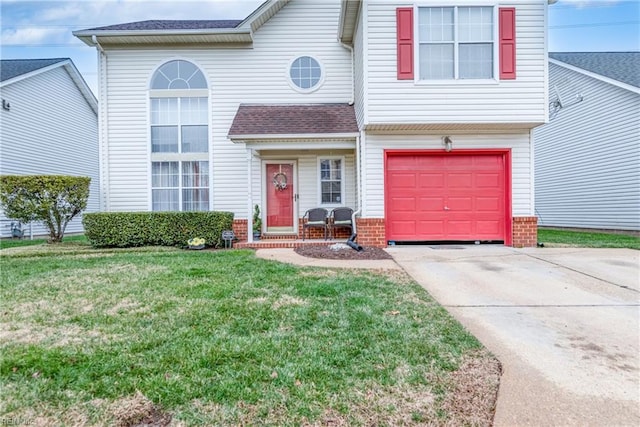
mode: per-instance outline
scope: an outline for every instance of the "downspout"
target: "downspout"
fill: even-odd
[[[108,183],[109,169],[107,141],[108,141],[108,126],[107,128],[108,117],[106,105],[107,103],[107,80],[106,76],[107,68],[107,56],[105,50],[100,44],[95,33],[92,37],[92,42],[96,45],[98,53],[99,81],[99,106],[98,110],[99,136],[99,147],[100,157],[99,166],[100,186],[102,191],[100,193],[100,205],[104,211],[110,211],[110,206],[109,187]]]
[[[349,105],[354,105],[355,99],[355,69],[354,52],[354,48],[340,41],[339,40],[340,45],[344,48],[349,50],[350,52],[351,66],[351,97],[349,103]]]

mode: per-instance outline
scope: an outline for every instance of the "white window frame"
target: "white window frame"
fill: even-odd
[[[345,156],[318,156],[317,161],[317,176],[318,206],[331,208],[336,207],[346,206],[346,196],[345,189],[346,191],[345,174]],[[341,180],[340,187],[341,195],[340,193],[341,203],[322,203],[322,185],[321,168],[321,164],[323,160],[340,160]]]
[[[467,0],[462,3],[447,4],[439,0],[432,2],[424,0],[414,5],[414,60],[415,74],[414,83],[421,85],[479,85],[499,84],[499,26],[498,3],[480,0]],[[458,7],[491,7],[493,11],[493,78],[489,79],[458,79],[459,62],[458,53]],[[420,40],[419,17],[419,9],[424,8],[454,8],[454,79],[425,80],[421,79],[420,60]]]
[[[325,68],[322,62],[316,56],[308,54],[300,54],[293,57],[288,63],[286,70],[286,78],[288,83],[291,88],[300,93],[306,94],[315,92],[323,86],[325,78]],[[316,61],[319,65],[320,69],[320,78],[316,85],[306,89],[298,86],[295,83],[291,78],[291,73],[290,75],[291,68],[294,62],[301,57],[307,57],[311,58]]]
[[[211,145],[212,137],[211,108],[210,103],[209,88],[206,89],[148,89],[147,106],[147,119],[148,157],[147,161],[148,169],[148,210],[153,212],[153,190],[160,189],[175,189],[166,187],[153,187],[153,162],[177,162],[179,175],[178,188],[178,211],[183,211],[183,191],[192,188],[183,186],[183,162],[194,161],[208,161],[208,186],[199,188],[209,188],[208,210],[211,211],[213,207],[213,174],[212,149]],[[178,111],[179,122],[178,127],[178,152],[152,152],[152,145],[151,130],[152,126],[151,117],[152,98],[177,98],[180,106],[180,98],[206,98],[207,132],[207,151],[198,153],[182,153],[182,140],[180,107]],[[155,74],[163,65],[174,60],[180,60],[192,63],[204,74],[203,68],[193,60],[182,58],[169,58],[157,66],[149,76],[148,88],[150,88],[151,82]]]

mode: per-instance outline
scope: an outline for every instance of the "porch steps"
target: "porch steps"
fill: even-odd
[[[310,245],[324,245],[328,246],[337,243],[344,243],[345,241],[341,239],[335,240],[313,239],[307,239],[303,241],[302,239],[261,239],[253,242],[242,241],[234,243],[233,247],[240,249],[262,249],[285,248],[295,248]]]

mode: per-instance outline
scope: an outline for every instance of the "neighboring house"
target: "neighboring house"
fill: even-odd
[[[91,177],[90,197],[86,211],[98,211],[100,206],[98,143],[98,102],[71,60],[67,58],[49,59],[20,59],[0,61],[0,91],[2,102],[0,113],[0,175],[70,175]],[[0,237],[11,236],[11,219],[3,216],[0,210]],[[48,235],[48,230],[39,223],[34,222],[31,229],[25,224],[27,236],[31,231],[35,235]],[[80,216],[68,224],[66,232],[70,233],[83,231]]]
[[[466,1],[433,2],[292,0],[269,0],[243,21],[145,21],[77,31],[73,34],[99,51],[102,180],[104,184],[104,211],[196,210],[223,210],[235,212],[235,234],[251,242],[252,206],[260,204],[265,237],[301,236],[301,219],[308,208],[348,206],[358,211],[358,243],[377,246],[412,241],[504,241],[506,245],[529,246],[536,244],[536,220],[534,213],[531,129],[545,122],[547,115],[546,17],[548,0]]]
[[[640,231],[640,52],[590,52],[586,53],[549,53],[549,97],[553,113],[549,123],[534,130],[536,211],[541,225],[550,226]]]

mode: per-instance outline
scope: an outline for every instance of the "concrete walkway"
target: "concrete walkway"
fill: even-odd
[[[504,371],[499,392],[495,426],[639,426],[640,419],[640,252],[631,250],[603,249],[515,249],[502,246],[471,246],[444,248],[417,246],[394,247],[387,250],[401,266],[491,351],[501,360]]]

